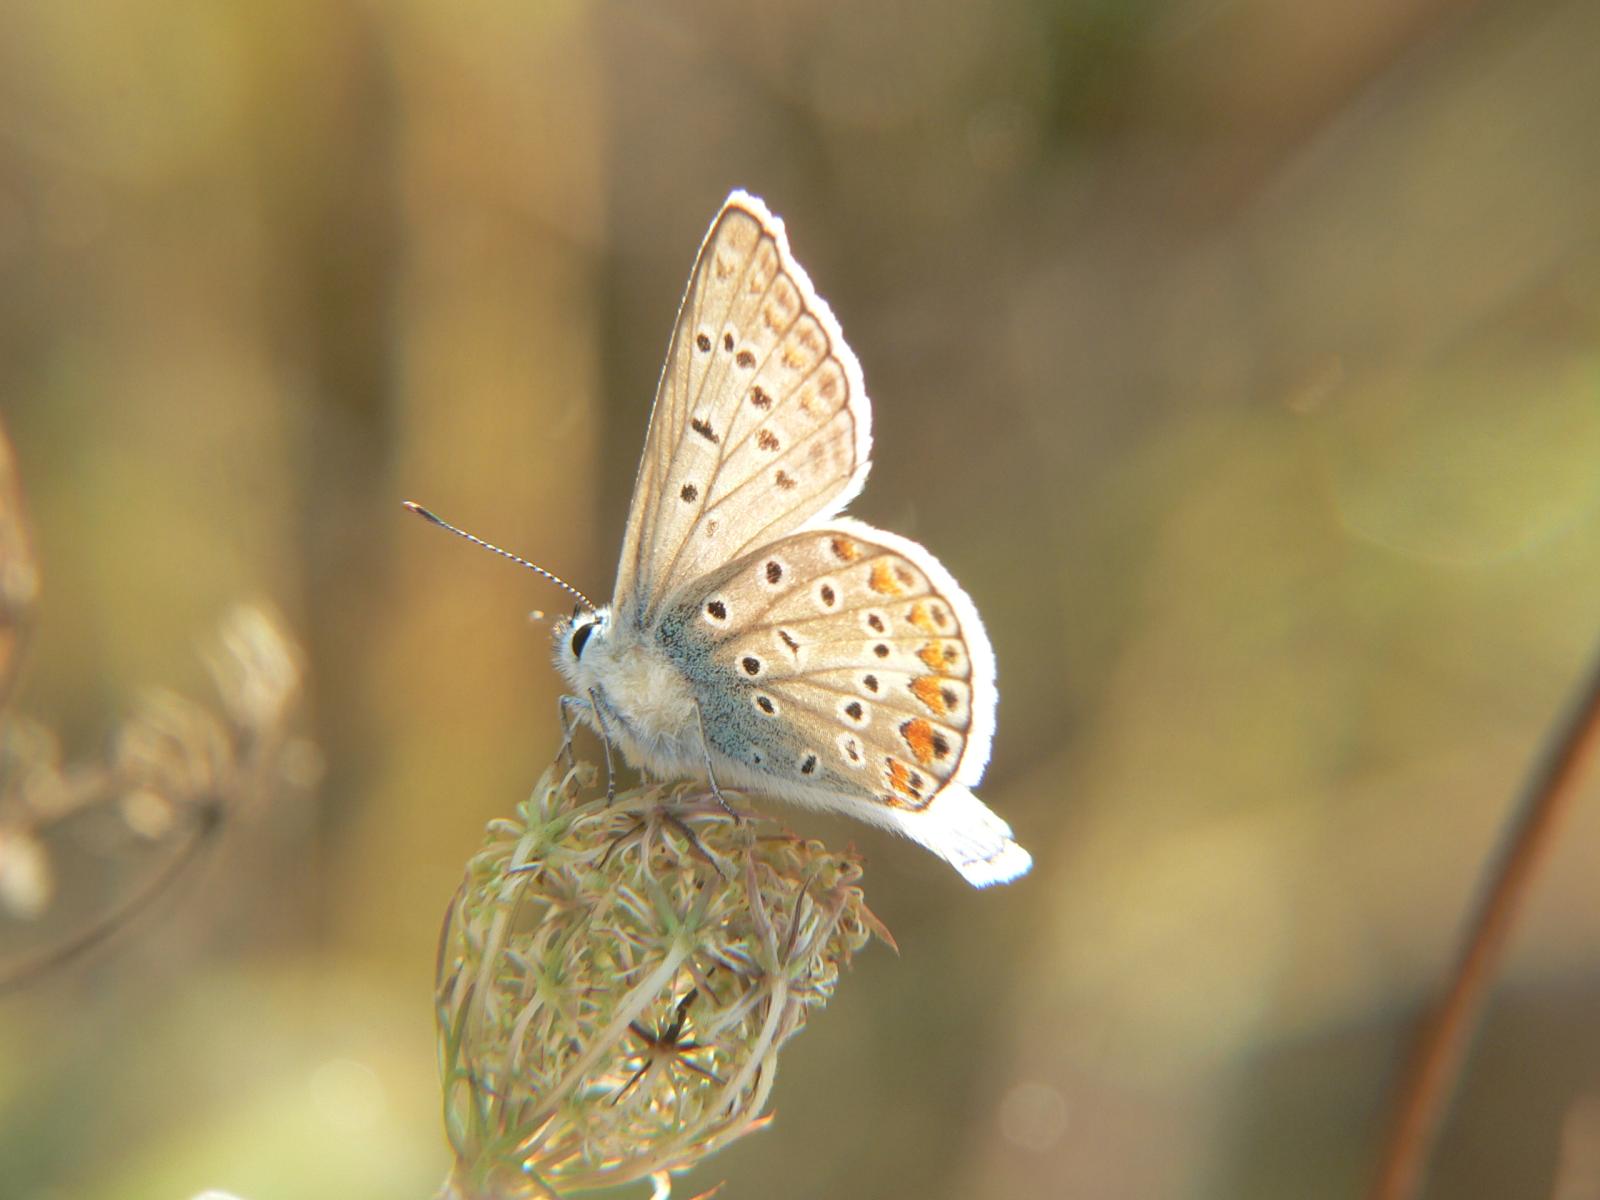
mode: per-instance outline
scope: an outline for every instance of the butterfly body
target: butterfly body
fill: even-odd
[[[704,774],[705,755],[694,717],[696,698],[687,674],[651,640],[626,629],[615,637],[609,609],[602,609],[593,615],[592,631],[580,656],[571,654],[571,636],[558,634],[557,662],[578,696],[589,704],[575,709],[592,729],[622,751],[629,763],[662,778],[690,778]]]
[[[1009,881],[1032,865],[1006,824],[971,793],[987,762],[996,703],[994,659],[975,607],[949,573],[918,543],[834,514],[861,489],[869,466],[871,413],[857,363],[828,307],[790,252],[782,224],[755,198],[735,191],[719,213],[700,251],[670,345],[635,487],[613,603],[555,624],[555,662],[573,688],[572,709],[635,766],[661,778],[707,778],[717,782],[849,814],[898,830],[945,858],[976,886]]]

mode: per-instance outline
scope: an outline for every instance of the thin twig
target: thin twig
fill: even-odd
[[[1556,731],[1536,767],[1499,854],[1448,987],[1421,1030],[1395,1099],[1389,1135],[1368,1200],[1410,1200],[1419,1194],[1425,1168],[1446,1111],[1503,950],[1520,908],[1554,841],[1558,825],[1577,797],[1585,764],[1600,746],[1600,662],[1598,658],[1569,717]]]
[[[0,973],[0,997],[27,986],[48,973],[76,960],[104,942],[123,927],[136,920],[162,898],[191,865],[212,842],[212,835],[221,825],[214,810],[194,822],[183,845],[155,872],[144,886],[132,893],[128,899],[59,944],[31,959],[15,965],[9,964]]]

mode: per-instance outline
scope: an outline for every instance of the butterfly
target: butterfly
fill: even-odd
[[[949,862],[978,888],[1018,878],[1032,863],[1007,824],[972,793],[988,762],[997,698],[993,653],[974,604],[943,566],[919,543],[836,514],[860,492],[870,467],[871,413],[860,367],[829,307],[792,254],[782,222],[757,197],[735,190],[717,213],[696,259],[668,348],[633,493],[612,602],[554,623],[555,664],[574,690],[567,707],[636,767],[659,778],[701,778],[855,816],[901,832]]]

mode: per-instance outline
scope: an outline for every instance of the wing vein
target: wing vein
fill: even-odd
[[[804,495],[747,538],[744,542],[729,552],[729,557],[737,557],[753,544],[763,540],[768,530],[774,526],[782,523],[793,513],[816,499],[815,492]],[[748,487],[754,485],[759,477],[759,473],[748,477],[703,510],[697,524],[725,504],[739,496]],[[829,427],[825,423],[784,454],[779,461],[785,461],[798,456],[800,450],[827,435]],[[846,406],[841,412],[847,413],[851,419],[853,431],[854,416]]]
[[[834,353],[832,340],[819,324],[818,328],[827,344],[827,350],[810,369],[785,392],[781,402],[775,402],[773,409],[766,419],[754,426],[739,439],[737,443],[728,447],[728,453],[731,454],[734,450],[742,448],[754,435],[756,428],[777,414],[804,386],[808,382],[831,361],[838,362],[837,357]],[[807,311],[803,310],[784,332],[784,338],[799,321],[801,316],[807,315]],[[782,346],[782,337],[763,361],[762,367],[771,359],[772,354]],[[848,408],[848,391],[846,392],[847,399],[844,408]],[[835,414],[829,413],[830,418]]]
[[[751,616],[741,627],[745,628],[757,624],[771,613],[775,607],[789,598],[797,588],[828,576],[831,572],[823,571],[808,576],[783,592],[776,594],[766,605]],[[873,563],[895,557],[891,551],[881,550],[876,553],[857,559],[849,565],[853,568],[869,566]],[[870,604],[836,609],[837,615],[863,611],[876,606]],[[933,593],[926,591],[902,599],[913,600]],[[825,616],[810,617],[803,620],[827,620],[835,615],[831,613]],[[861,641],[887,640],[881,637],[875,638],[864,634]]]
[[[964,736],[965,725],[930,712],[927,707],[913,702],[897,703],[882,696],[864,696],[856,691],[839,688],[816,680],[810,673],[784,676],[770,676],[773,684],[785,683],[799,680],[804,682],[804,686],[844,698],[858,700],[869,707],[894,713],[922,717]],[[804,705],[804,701],[785,695],[785,701]],[[783,694],[783,689],[773,685],[769,690]],[[843,671],[849,668],[836,668]]]

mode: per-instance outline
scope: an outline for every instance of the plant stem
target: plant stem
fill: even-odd
[[[1410,1200],[1419,1194],[1426,1165],[1465,1059],[1468,1043],[1478,1024],[1488,988],[1522,904],[1553,843],[1559,823],[1576,799],[1585,765],[1600,746],[1600,661],[1598,657],[1570,715],[1555,732],[1531,777],[1493,869],[1448,986],[1421,1029],[1395,1097],[1389,1135],[1368,1200]]]

